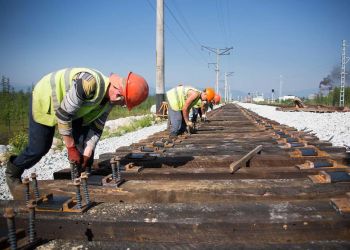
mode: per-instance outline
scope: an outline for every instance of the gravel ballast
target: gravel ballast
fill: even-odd
[[[321,140],[329,140],[335,146],[339,146],[350,145],[350,112],[317,113],[307,112],[289,112],[277,111],[275,106],[258,105],[249,103],[238,103],[239,105],[256,113],[261,116],[269,119],[274,120],[281,124],[284,124],[297,129],[300,130],[304,129],[316,134],[317,137]]]
[[[126,134],[119,137],[114,137],[102,140],[98,144],[95,150],[95,158],[98,159],[98,156],[103,153],[114,152],[118,148],[122,146],[128,146],[141,140],[144,139],[157,132],[165,130],[167,125],[166,123],[163,123],[143,128],[137,131],[131,132]],[[30,176],[30,173],[34,172],[38,175],[37,180],[46,180],[53,179],[53,173],[62,169],[68,168],[69,164],[67,156],[67,151],[63,150],[62,152],[56,153],[51,151],[47,154],[34,166],[28,170],[27,169],[21,177]],[[5,179],[5,166],[0,169],[0,200],[13,199],[8,189]],[[120,118],[122,122],[115,121],[115,123],[121,126],[126,124],[125,123],[126,118]],[[107,124],[108,126],[112,123],[112,121]],[[130,118],[134,120],[134,117]]]

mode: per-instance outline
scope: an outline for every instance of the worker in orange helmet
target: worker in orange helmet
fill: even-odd
[[[221,96],[217,94],[215,94],[213,101],[214,104],[216,105],[220,104],[221,98]]]
[[[213,110],[213,104],[215,105],[219,104],[221,99],[220,95],[216,94],[215,95],[211,102],[205,101],[203,101],[200,106],[194,106],[192,109],[192,116],[191,120],[194,124],[195,123],[197,122],[198,114],[202,122],[206,122],[210,121],[207,119],[207,112],[209,108],[212,110]]]
[[[30,106],[29,137],[29,142],[27,146],[21,154],[17,156],[11,156],[7,164],[6,173],[6,180],[11,192],[17,185],[21,183],[21,176],[25,169],[29,169],[39,161],[50,149],[53,140],[56,124],[58,127],[58,131],[62,136],[68,152],[68,157],[69,161],[82,167],[82,170],[90,168],[93,162],[94,154],[94,150],[99,140],[109,113],[114,105],[125,106],[130,110],[141,103],[148,97],[149,89],[147,81],[142,77],[130,71],[124,78],[116,74],[111,74],[108,78],[97,70],[88,68],[67,68],[45,75],[35,86],[32,95],[32,101]]]
[[[188,131],[193,131],[194,127],[193,122],[189,120],[189,112],[192,107],[196,106],[200,106],[202,101],[211,101],[215,95],[215,91],[211,88],[207,88],[202,91],[199,90],[190,86],[185,86],[181,85],[169,90],[166,94],[169,106],[168,109],[168,114],[170,121],[171,126],[170,129],[170,137],[173,138],[185,132],[187,127]]]

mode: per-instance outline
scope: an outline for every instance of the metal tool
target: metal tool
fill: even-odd
[[[243,166],[249,167],[250,166],[250,162],[253,157],[257,154],[260,154],[262,150],[263,146],[261,144],[254,149],[248,153],[247,154],[237,161],[230,164],[230,168],[231,174],[235,173],[237,171]]]

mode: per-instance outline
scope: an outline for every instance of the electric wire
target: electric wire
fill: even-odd
[[[200,48],[201,46],[201,44],[200,43],[196,44],[196,43],[189,33],[186,30],[180,22],[173,12],[165,2],[164,3],[164,4],[166,8],[169,12],[170,14],[178,25],[185,35],[195,48]],[[200,55],[202,55],[201,52]],[[203,59],[205,60],[204,57]]]
[[[186,51],[188,55],[194,59],[194,60],[198,62],[199,61],[198,58],[195,57],[186,47],[181,41],[175,34],[175,32],[173,32],[171,28],[166,24],[168,23],[164,21],[164,25],[168,28],[167,29],[172,36],[173,34],[173,36],[184,50]],[[154,7],[150,1],[151,0],[147,0],[147,1],[150,6],[155,12],[156,13],[157,11],[155,7]]]
[[[216,6],[218,22],[221,32],[224,41],[225,41],[229,40],[227,38],[225,25],[224,18],[224,12],[222,8],[221,1],[219,0],[216,1]]]
[[[189,32],[190,35],[192,35],[193,39],[197,44],[196,45],[196,49],[201,48],[201,44],[202,44],[199,40],[195,35],[195,34],[191,28],[191,27],[187,21],[187,20],[180,9],[176,3],[176,1],[172,1],[171,3],[173,4],[175,8],[177,13],[178,13],[180,17],[178,18],[182,19],[185,26]],[[200,54],[207,63],[209,62],[207,60],[202,53],[200,53]],[[197,46],[198,44],[198,48]]]

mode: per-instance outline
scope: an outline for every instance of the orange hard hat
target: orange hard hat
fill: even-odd
[[[206,87],[205,92],[207,96],[207,100],[209,103],[212,99],[213,101],[214,95],[215,97],[215,92],[213,88],[207,88]]]
[[[213,99],[215,104],[219,104],[221,99],[220,95],[216,94],[215,93],[214,99]]]
[[[145,79],[139,75],[136,74],[132,72],[129,72],[124,86],[125,86],[123,90],[124,92],[123,94],[125,98],[125,102],[128,109],[130,110],[134,107],[140,104],[148,97],[149,91],[149,87]]]

